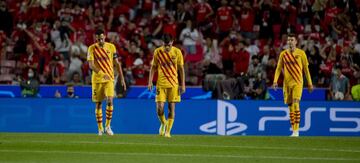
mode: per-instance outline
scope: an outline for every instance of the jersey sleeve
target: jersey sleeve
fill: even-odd
[[[177,65],[184,65],[184,61],[182,53],[179,49],[177,52],[178,57],[177,55],[178,58],[177,59]]]
[[[88,49],[87,56],[87,60],[90,61],[94,60],[93,50],[93,46],[90,46]]]

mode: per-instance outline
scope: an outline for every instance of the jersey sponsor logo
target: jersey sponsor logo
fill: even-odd
[[[207,133],[215,133],[219,135],[231,135],[239,133],[244,131],[247,129],[247,125],[243,123],[237,122],[236,122],[238,114],[238,112],[236,106],[228,102],[227,102],[219,100],[217,102],[217,119],[213,121],[204,124],[200,126],[200,130]]]

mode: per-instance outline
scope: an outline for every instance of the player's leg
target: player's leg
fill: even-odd
[[[175,116],[175,103],[173,102],[169,102],[168,105],[168,124],[167,122],[165,137],[171,137],[170,135],[172,127],[174,122]]]
[[[294,118],[294,112],[292,103],[289,103],[288,106],[289,110],[289,114],[290,118],[291,129],[294,130],[294,122],[295,118],[294,120],[295,116]]]
[[[98,135],[102,135],[104,131],[102,120],[103,120],[102,107],[102,103],[101,103],[104,97],[102,89],[103,89],[102,84],[98,83],[93,83],[92,86],[92,101],[95,102],[96,105],[95,110],[95,114],[97,122],[98,128]]]
[[[172,88],[168,88],[168,94],[167,98],[168,102],[168,121],[166,130],[165,137],[170,137],[171,130],[174,122],[175,116],[175,105],[176,103],[181,101],[180,92],[179,94],[179,89],[178,87],[174,87]]]
[[[164,114],[164,104],[166,100],[166,89],[157,87],[156,90],[156,95],[155,99],[156,103],[156,111],[158,116],[159,122],[160,120],[159,134],[160,136],[164,136],[165,134],[165,132],[167,121]]]
[[[98,135],[102,135],[104,131],[103,126],[102,120],[103,120],[102,110],[102,106],[101,102],[96,102],[96,106],[95,111],[96,117],[98,128]]]
[[[164,136],[165,134],[166,127],[167,123],[167,121],[164,114],[164,102],[157,102],[156,105],[156,109],[159,121],[160,121],[159,134],[160,136]]]
[[[301,98],[302,92],[302,86],[300,85],[296,85],[294,88],[293,93],[292,91],[293,97],[293,102],[294,118],[294,133],[293,131],[295,137],[299,136],[299,132],[300,116],[301,118],[300,113],[300,107],[299,103]]]
[[[111,123],[113,112],[113,106],[114,88],[114,83],[112,82],[108,82],[105,84],[105,88],[106,104],[106,117],[105,130],[106,134],[111,135],[113,135],[113,132],[110,125]]]
[[[284,99],[284,103],[288,105],[289,110],[289,114],[290,122],[292,130],[294,129],[294,112],[292,102],[292,92],[291,94],[292,89],[286,86],[283,87]]]

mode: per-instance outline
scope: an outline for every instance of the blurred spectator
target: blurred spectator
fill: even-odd
[[[212,8],[208,2],[205,1],[207,0],[198,0],[198,4],[197,2],[194,6],[194,17],[196,21],[196,23],[201,32],[206,32],[202,34],[210,34],[209,31],[209,29],[213,26],[211,18],[214,14],[214,12]]]
[[[258,73],[255,80],[254,80],[252,84],[249,84],[253,86],[252,87],[250,90],[250,95],[252,99],[263,100],[267,99],[266,98],[267,88],[266,84],[266,80],[264,78],[263,73]]]
[[[69,38],[70,31],[68,22],[66,21],[60,22],[62,21],[56,20],[53,26],[53,28],[50,33],[52,43],[53,41],[55,45],[55,51],[56,51],[62,54],[67,61],[69,58],[70,57],[68,53],[71,45],[71,42]]]
[[[258,56],[257,55],[253,55],[255,56],[252,56],[251,61],[251,63],[248,69],[248,74],[250,78],[256,78],[259,73],[263,73],[264,72],[262,64],[261,64]]]
[[[247,44],[243,41],[239,41],[235,46],[235,48],[232,54],[232,58],[234,66],[234,70],[233,68],[234,74],[235,76],[239,76],[242,74],[246,74],[248,71],[249,66],[250,56],[249,52],[245,49]]]
[[[348,100],[351,98],[350,95],[350,85],[349,80],[347,77],[342,74],[340,66],[336,66],[334,70],[333,75],[330,86],[330,96],[332,100]]]
[[[250,1],[244,1],[242,7],[238,9],[237,19],[241,33],[245,37],[250,39],[254,39],[255,36],[253,32],[254,28],[258,27],[258,25],[255,26],[254,27],[256,10],[254,10],[251,6]],[[259,30],[257,29],[256,29],[254,30]]]
[[[8,10],[7,6],[6,1],[0,1],[0,19],[2,22],[0,24],[0,30],[4,31],[7,36],[10,36],[11,32],[12,34],[13,22],[13,18],[11,14]]]
[[[23,97],[37,97],[39,90],[40,83],[38,79],[37,78],[36,72],[32,69],[31,68],[27,70],[29,71],[28,72],[27,79],[23,79],[20,83],[21,93]]]
[[[59,55],[54,55],[56,56],[53,56],[51,61],[49,65],[45,67],[44,74],[45,80],[46,78],[46,84],[63,84],[66,80],[64,63],[62,61]]]
[[[146,85],[148,81],[147,82],[148,76],[148,75],[145,70],[150,68],[149,67],[148,65],[145,65],[145,60],[144,53],[141,49],[138,54],[137,52],[136,55],[136,59],[134,61],[132,69],[132,74],[134,74],[135,85]]]
[[[67,96],[65,97],[70,98],[78,98],[80,97],[76,96],[75,92],[74,85],[70,83],[71,84],[67,84],[67,88],[66,93],[67,91]]]
[[[201,35],[191,20],[187,20],[186,24],[186,28],[183,29],[180,34],[179,38],[180,42],[181,40],[185,49],[185,55],[192,55],[197,53],[196,48],[196,44],[200,41],[201,37]]]
[[[217,39],[213,39],[209,37],[207,37],[205,41],[204,50],[204,56],[203,65],[205,69],[206,74],[218,74],[222,73],[222,69],[223,67],[221,57],[219,53],[218,41]]]
[[[71,77],[68,83],[69,84],[76,86],[79,85],[84,85],[84,83],[81,79],[81,76],[79,72],[75,71],[71,76]]]
[[[221,0],[221,7],[219,7],[216,13],[216,22],[218,27],[218,31],[220,40],[221,40],[226,37],[233,28],[235,25],[237,21],[232,8],[231,6],[228,6],[228,1],[226,0]]]
[[[67,70],[67,79],[69,79],[70,81],[70,79],[75,72],[76,72],[81,76],[81,74],[79,74],[81,72],[81,68],[83,63],[81,59],[80,58],[80,51],[75,51],[77,50],[73,51],[72,51],[71,55],[70,62],[69,66]]]
[[[21,68],[22,74],[22,78],[26,79],[29,77],[27,76],[30,68],[36,71],[38,70],[39,62],[39,56],[38,54],[34,52],[33,47],[31,44],[27,44],[26,49],[26,53],[21,55],[20,58],[19,67]]]

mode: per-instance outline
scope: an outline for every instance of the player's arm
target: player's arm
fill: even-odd
[[[178,56],[179,57],[177,65],[178,65],[179,72],[181,83],[180,87],[180,91],[181,95],[183,92],[184,94],[186,90],[185,83],[185,74],[184,65],[183,56],[180,50]]]
[[[278,59],[278,61],[274,77],[273,84],[273,88],[276,89],[278,84],[277,83],[279,77],[283,67],[283,53],[281,53]]]
[[[123,87],[124,91],[126,91],[126,86],[125,79],[123,74],[122,65],[120,61],[118,60],[119,56],[116,49],[115,45],[112,44],[113,56],[113,62],[117,71],[119,75],[121,84]]]
[[[153,81],[152,83],[154,75],[157,70],[158,64],[156,56],[157,56],[156,54],[156,50],[154,53],[153,60],[152,58],[150,69],[148,83],[148,90],[151,91],[153,87]]]
[[[114,61],[115,67],[119,75],[121,83],[123,87],[124,91],[126,91],[126,86],[125,79],[123,74],[122,65],[120,61],[116,58],[114,58]]]
[[[186,89],[185,84],[185,75],[184,66],[182,65],[178,65],[179,69],[179,73],[181,81],[181,93],[180,91],[181,95],[183,92],[184,94]]]
[[[313,88],[312,82],[308,66],[309,65],[306,54],[304,53],[302,56],[303,71],[304,71],[307,81],[308,85],[308,88],[309,92],[312,92]]]

